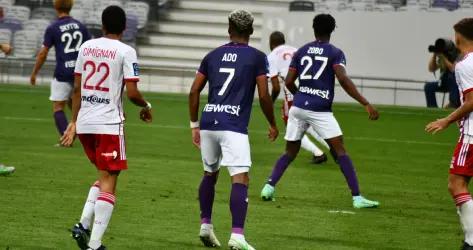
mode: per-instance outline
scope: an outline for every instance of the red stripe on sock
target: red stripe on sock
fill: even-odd
[[[472,200],[470,193],[462,193],[454,196],[455,203],[457,207],[458,207],[471,200]]]
[[[97,200],[101,200],[109,203],[113,205],[115,204],[116,199],[114,195],[110,193],[104,192],[100,192],[99,196],[98,196]]]

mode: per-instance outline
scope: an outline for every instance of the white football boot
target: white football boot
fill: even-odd
[[[200,232],[199,235],[202,242],[206,247],[213,248],[217,248],[221,246],[221,245],[214,232],[212,224],[201,224]]]
[[[245,239],[244,235],[231,233],[231,237],[228,243],[228,245],[231,250],[255,250],[255,248],[248,244],[248,243]]]

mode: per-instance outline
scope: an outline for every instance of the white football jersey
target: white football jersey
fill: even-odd
[[[463,99],[465,94],[469,92],[473,91],[473,53],[469,53],[464,57],[462,61],[458,62],[455,67],[455,71],[456,79],[460,94],[460,98],[463,104]],[[464,117],[461,122],[460,131],[461,129],[462,134],[473,136],[473,114],[470,113]]]
[[[139,81],[139,70],[136,52],[133,48],[117,40],[105,38],[98,38],[86,42],[81,46],[77,60],[75,70],[75,74],[81,75],[81,105],[78,116],[76,125],[78,134],[101,134],[122,135],[124,122],[123,103],[122,97],[124,89],[124,80]]]
[[[268,55],[269,71],[268,77],[270,78],[277,77],[281,77],[285,79],[288,73],[290,64],[293,56],[297,49],[291,46],[285,45],[281,45],[277,47]],[[285,101],[293,101],[293,96],[288,89],[284,85]]]

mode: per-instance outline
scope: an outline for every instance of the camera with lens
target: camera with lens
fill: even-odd
[[[458,51],[453,41],[452,41],[448,39],[440,38],[436,40],[434,45],[430,45],[427,50],[431,53],[433,53],[444,54],[449,60],[449,61],[453,62],[457,59],[458,55]]]

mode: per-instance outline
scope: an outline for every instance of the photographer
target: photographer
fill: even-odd
[[[438,107],[436,97],[436,92],[449,92],[449,102],[448,107],[452,108],[456,108],[460,106],[460,97],[455,78],[454,67],[455,69],[455,63],[459,55],[459,54],[454,44],[451,40],[443,39],[436,39],[435,45],[429,46],[429,52],[433,53],[432,57],[429,63],[429,71],[435,74],[436,70],[440,70],[440,77],[438,81],[428,82],[425,84],[424,89],[426,97],[427,107],[436,108]]]

